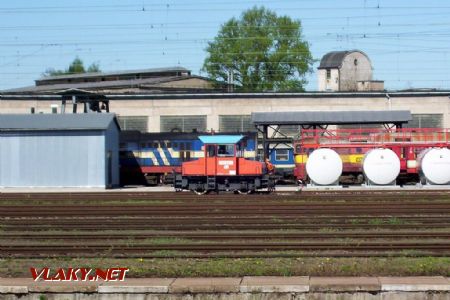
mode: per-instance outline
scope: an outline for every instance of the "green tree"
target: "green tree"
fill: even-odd
[[[66,71],[66,72],[71,74],[80,73],[85,73],[86,71],[84,67],[83,61],[80,58],[76,57],[72,63],[70,65]]]
[[[203,67],[209,77],[217,81],[227,81],[232,71],[234,84],[242,91],[302,91],[306,83],[305,74],[310,72],[314,61],[310,52],[308,43],[302,39],[300,21],[294,20],[286,16],[278,16],[273,12],[263,7],[255,7],[243,12],[239,19],[233,18],[223,24],[214,40],[208,43],[206,50],[207,54]]]
[[[102,71],[100,69],[100,67],[98,63],[93,63],[88,67],[87,72],[90,73],[94,72],[98,72]]]
[[[53,76],[64,75],[81,73],[100,72],[100,68],[98,63],[92,63],[86,70],[83,62],[80,58],[76,57],[72,62],[67,69],[63,70],[56,70],[52,68],[48,68],[43,74],[45,76]]]

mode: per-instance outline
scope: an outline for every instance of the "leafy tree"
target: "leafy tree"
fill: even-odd
[[[301,23],[286,16],[278,16],[273,12],[263,7],[255,7],[243,12],[239,19],[233,18],[223,24],[214,40],[208,43],[206,50],[208,54],[204,62],[203,69],[213,79],[217,81],[227,81],[229,74],[233,72],[234,82],[241,91],[302,91],[306,83],[305,74],[311,71],[313,60],[310,52],[308,43],[301,38]]]
[[[98,72],[102,71],[100,69],[100,67],[98,63],[93,63],[88,67],[87,72],[90,73],[94,72]]]
[[[98,63],[92,63],[86,70],[83,62],[80,58],[76,57],[72,62],[67,69],[63,70],[56,70],[52,68],[47,69],[43,74],[45,76],[53,76],[64,75],[81,73],[100,72],[100,68]]]
[[[79,58],[77,56],[72,63],[70,65],[66,71],[71,74],[80,73],[85,73],[86,71],[84,67],[83,61]]]

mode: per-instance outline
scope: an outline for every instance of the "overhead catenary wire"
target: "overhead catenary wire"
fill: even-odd
[[[449,63],[444,54],[449,51],[450,40],[448,16],[449,5],[437,3],[426,5],[417,2],[406,5],[399,2],[378,4],[370,0],[363,8],[361,0],[349,1],[335,9],[335,5],[322,5],[314,1],[234,1],[217,1],[195,0],[187,2],[169,1],[158,3],[144,0],[125,2],[81,2],[76,5],[65,1],[45,5],[14,3],[0,6],[0,17],[13,18],[33,12],[41,15],[45,13],[50,17],[57,17],[60,11],[64,10],[63,16],[86,11],[98,12],[108,18],[100,21],[88,17],[86,22],[80,23],[64,16],[56,26],[50,22],[33,22],[31,15],[26,25],[9,22],[0,22],[1,46],[0,65],[7,63],[9,68],[16,62],[15,72],[10,68],[3,71],[14,77],[32,76],[35,71],[36,77],[48,67],[62,69],[78,54],[85,62],[99,61],[103,70],[115,70],[155,66],[155,56],[159,66],[176,65],[186,66],[197,73],[203,63],[206,45],[213,39],[222,21],[208,19],[205,12],[222,12],[229,17],[239,15],[243,8],[259,4],[267,5],[271,9],[282,7],[280,14],[297,15],[302,24],[303,37],[311,43],[311,48],[316,59],[326,52],[317,49],[335,50],[356,48],[367,52],[374,62],[375,74],[386,76],[390,74],[405,74],[399,79],[406,81],[424,76],[447,80],[450,76],[445,77],[445,65]],[[401,56],[398,71],[382,67],[393,55]],[[422,60],[415,62],[416,68],[412,73],[407,75],[408,59],[423,53]],[[120,14],[122,10],[134,10],[124,15],[137,16],[130,23],[129,18],[117,18],[118,24],[109,16]],[[435,72],[426,70],[427,63],[437,65]],[[152,18],[144,22],[139,16]],[[175,12],[183,18],[173,18]],[[412,21],[420,19],[420,26]],[[185,17],[194,14],[200,18]],[[358,25],[364,21],[364,30]],[[157,16],[165,11],[164,18]],[[146,11],[136,11],[144,7]],[[251,60],[253,64],[259,60]],[[11,12],[2,14],[5,10]]]

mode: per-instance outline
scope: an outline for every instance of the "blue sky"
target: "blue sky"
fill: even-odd
[[[412,0],[285,0],[281,1],[223,0],[161,1],[139,0],[83,0],[79,1],[57,0],[17,0],[0,2],[0,89],[4,89],[32,85],[48,67],[64,70],[77,55],[88,65],[97,61],[103,71],[109,71],[174,66],[182,66],[192,70],[194,74],[206,75],[199,72],[206,54],[204,50],[209,40],[213,39],[222,24],[233,16],[238,17],[242,11],[257,5],[262,5],[273,10],[278,14],[301,20],[304,38],[308,41],[314,58],[319,59],[327,52],[335,50],[360,49],[369,55],[374,68],[374,79],[385,81],[385,87],[391,90],[411,88],[429,88],[450,89],[450,2],[433,0],[426,1]],[[316,63],[313,71],[308,77],[307,90],[317,90]]]

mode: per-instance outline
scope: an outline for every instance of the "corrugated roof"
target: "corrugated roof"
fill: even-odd
[[[6,114],[0,115],[0,131],[10,131],[33,130],[41,131],[42,130],[102,130],[106,129],[110,126],[111,122],[115,122],[119,129],[120,128],[115,117],[115,114],[107,113],[86,113],[82,114]]]
[[[366,56],[368,56],[366,54],[359,50],[349,50],[347,51],[333,51],[326,54],[322,57],[320,64],[318,68],[319,69],[337,68],[341,67],[343,61],[345,57],[346,56],[351,53],[355,52],[359,52]]]
[[[235,144],[239,142],[244,136],[242,135],[227,135],[223,136],[217,135],[213,135],[211,136],[199,136],[199,139],[205,144]]]
[[[174,66],[176,67],[152,68],[133,70],[118,71],[108,72],[102,72],[82,73],[65,75],[51,76],[44,76],[36,81],[45,80],[62,79],[85,78],[93,77],[108,76],[119,76],[123,75],[142,74],[160,73],[169,72],[189,72],[191,71],[183,67]]]
[[[262,112],[252,113],[252,123],[259,125],[326,125],[349,124],[373,124],[396,123],[406,123],[412,119],[410,111],[404,110],[399,110],[397,111],[308,111],[286,112]]]

